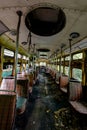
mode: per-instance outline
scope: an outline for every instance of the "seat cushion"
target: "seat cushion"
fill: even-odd
[[[25,110],[26,109],[26,105],[27,99],[23,97],[18,97],[17,99],[16,106],[16,110],[17,114],[22,114]]]

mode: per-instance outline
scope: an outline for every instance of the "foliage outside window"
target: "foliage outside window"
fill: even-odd
[[[73,56],[73,60],[80,59],[84,58],[83,57],[83,53],[77,53],[79,54],[74,54]]]
[[[77,79],[78,81],[82,81],[82,70],[81,69],[73,68],[72,73],[73,78]]]

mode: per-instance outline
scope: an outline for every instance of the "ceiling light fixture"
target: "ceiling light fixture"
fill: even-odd
[[[73,32],[70,34],[70,38],[74,39],[72,38],[77,38],[81,35],[77,32]]]
[[[16,36],[17,34],[17,30],[15,29],[11,29],[10,32],[11,35]]]
[[[25,42],[20,43],[23,45],[27,45],[27,42],[23,41]]]

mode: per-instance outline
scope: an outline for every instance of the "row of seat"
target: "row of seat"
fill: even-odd
[[[33,85],[33,75],[27,75],[24,73],[19,73],[21,74],[17,74],[17,80],[16,91],[15,93],[14,88],[15,78],[11,76],[6,78],[3,78],[0,89],[0,130],[12,130],[12,128],[14,120],[15,114],[21,114],[25,111],[26,107],[27,100],[29,96],[29,87]]]
[[[55,81],[58,85],[61,91],[67,94],[70,105],[78,112],[82,114],[87,114],[87,105],[85,105],[86,103],[87,102],[83,103],[84,102],[83,99],[84,94],[83,93],[83,89],[81,84],[82,83],[77,80],[73,78],[70,79],[70,81],[67,75],[60,75],[60,73],[56,72],[58,73],[54,72],[56,71],[52,72],[54,70],[48,70],[47,68],[47,74],[49,71],[50,74],[53,78],[54,80],[54,75],[57,75],[55,77]]]

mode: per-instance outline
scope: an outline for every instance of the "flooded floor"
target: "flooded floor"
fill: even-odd
[[[83,120],[84,120],[82,115],[80,115],[73,110],[68,102],[68,98],[66,94],[62,93],[59,88],[59,87],[50,76],[47,75],[42,73],[42,75],[44,78],[44,80],[40,80],[40,82],[33,86],[33,91],[29,98],[27,102],[26,110],[22,115],[16,116],[15,125],[15,130],[85,130],[87,129],[86,124]]]

